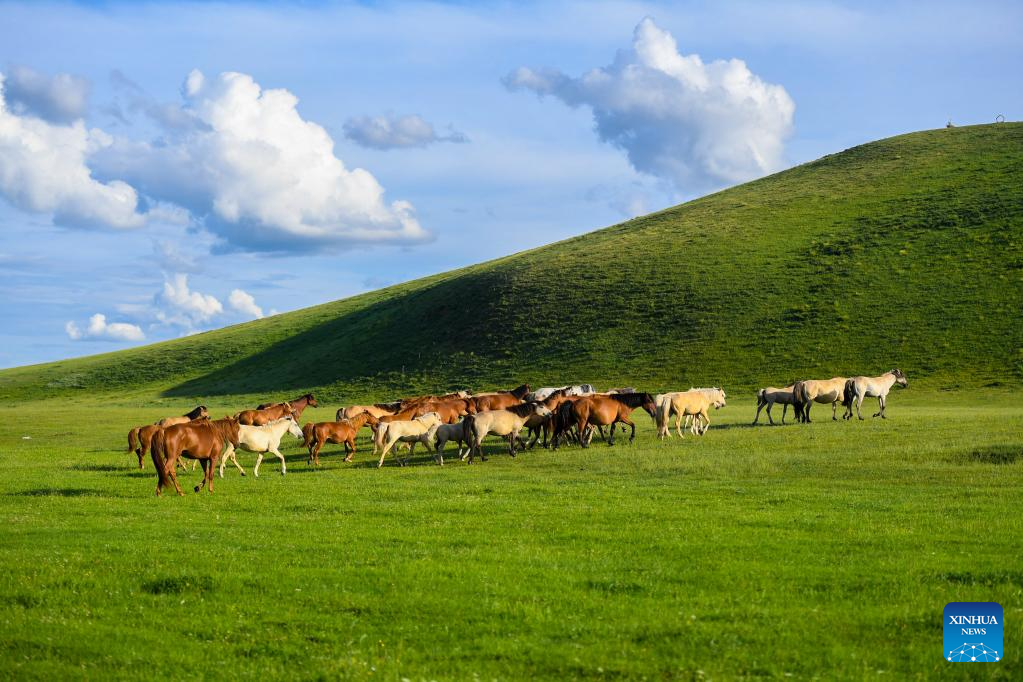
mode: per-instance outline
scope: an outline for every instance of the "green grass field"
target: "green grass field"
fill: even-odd
[[[84,678],[521,679],[626,678],[720,679],[793,676],[800,679],[1023,678],[1023,323],[1023,123],[919,132],[871,143],[661,212],[532,251],[272,318],[116,353],[0,371],[0,678]],[[337,406],[454,389],[508,388],[525,381],[537,386],[582,382],[659,392],[697,385],[723,385],[731,397],[705,437],[659,443],[642,413],[636,444],[532,451],[511,460],[496,441],[486,464],[436,466],[424,455],[410,467],[374,468],[365,436],[353,465],[325,449],[322,470],[310,470],[295,440],[288,443],[289,475],[268,459],[259,480],[229,471],[214,493],[156,499],[152,463],[140,472],[125,449],[128,428],[207,403],[214,417],[313,390],[322,403],[302,420],[331,420]],[[911,387],[892,394],[888,420],[833,424],[819,405],[812,425],[751,428],[754,387],[806,378],[884,372],[895,365],[906,371]],[[943,661],[941,609],[955,600],[1000,602],[1005,610],[1005,659],[980,668]],[[186,491],[199,481],[193,473],[181,476]]]
[[[941,610],[948,600],[1000,601],[1005,610],[1006,659],[984,667],[985,676],[1019,679],[1023,634],[1023,498],[1023,398],[1007,393],[924,393],[911,388],[893,394],[888,422],[832,423],[820,408],[812,426],[749,427],[753,401],[733,398],[705,437],[657,443],[649,419],[642,414],[636,444],[532,451],[511,460],[495,440],[485,464],[436,466],[424,456],[408,468],[375,469],[364,437],[354,464],[345,465],[334,447],[319,471],[309,470],[297,441],[288,441],[289,475],[280,477],[276,461],[265,462],[260,480],[251,476],[252,455],[242,458],[248,478],[228,470],[212,496],[190,492],[199,473],[181,475],[188,496],[155,500],[152,464],[140,473],[122,442],[128,425],[187,405],[139,408],[129,402],[99,408],[80,400],[0,409],[0,523],[0,675],[17,679],[67,677],[247,677],[427,679],[816,677],[821,679],[973,677],[978,670],[941,659]],[[308,416],[328,420],[331,409],[322,406]]]

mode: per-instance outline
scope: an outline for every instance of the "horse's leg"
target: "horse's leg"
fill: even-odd
[[[183,496],[184,494],[180,486],[176,475],[177,465],[179,457],[175,455],[172,459],[168,458],[166,467],[168,476],[169,475],[178,495]]]
[[[879,404],[879,412],[874,415],[874,417],[881,416],[882,418],[886,418],[884,414],[885,404],[885,396],[878,396]]]
[[[279,446],[272,449],[271,452],[280,460],[281,464],[281,476],[286,475],[286,462],[283,454],[279,452]]]
[[[199,484],[194,487],[194,492],[199,493],[206,484],[207,477],[208,461],[207,459],[200,460],[202,468],[203,477]]]
[[[710,420],[706,408],[703,408],[699,414],[694,419],[694,425],[697,426],[697,431],[698,435],[703,435],[709,427]],[[698,425],[701,420],[703,423],[702,429]]]
[[[755,426],[758,422],[759,418],[762,409],[766,406],[768,407],[767,412],[770,419],[770,406],[768,406],[766,402],[758,401],[757,411],[754,419],[752,423]]]
[[[864,395],[857,391],[855,398],[856,412],[859,420],[863,420],[861,412],[861,407],[864,397]]]
[[[324,443],[317,436],[310,451],[310,462],[312,462],[314,466],[319,466],[319,460],[318,456],[321,449]]]
[[[832,404],[833,414],[833,421],[837,421],[836,411],[837,409],[837,401],[834,401],[830,404]]]
[[[614,445],[614,439],[617,423],[617,421],[614,422],[612,422],[610,430],[610,439],[608,442],[609,447]]]
[[[346,451],[350,448],[350,452],[347,452],[344,461],[347,462],[351,462],[355,453],[356,449],[355,440],[355,435],[353,432],[348,438],[345,443]]]
[[[679,437],[684,439],[684,436],[681,427],[683,420],[686,415],[683,414],[684,410],[677,412],[675,424],[676,431]]]
[[[258,452],[257,455],[256,462],[254,468],[254,474],[257,479],[259,476],[259,468],[264,456],[264,452]]]
[[[382,450],[378,464],[378,468],[381,468],[384,462],[387,453],[393,445],[393,442],[389,443],[383,443]]]
[[[635,436],[636,424],[627,417],[620,417],[621,422],[631,427],[631,431],[629,440],[630,444],[634,441]],[[623,431],[624,433],[624,426]]]
[[[577,419],[577,429],[580,443],[581,447],[586,448],[589,446],[589,441],[585,439],[585,434],[586,424],[587,418],[584,416],[582,416]]]

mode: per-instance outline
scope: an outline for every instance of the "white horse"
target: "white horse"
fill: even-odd
[[[810,422],[810,409],[814,403],[825,404],[831,404],[833,411],[833,420],[837,420],[836,412],[838,403],[843,401],[844,386],[848,378],[842,377],[835,377],[828,380],[806,380],[796,382],[793,387],[797,417],[801,411],[804,422]]]
[[[522,442],[519,434],[524,425],[534,416],[546,418],[551,416],[551,411],[541,403],[525,403],[500,410],[485,411],[464,417],[465,439],[468,444],[468,452],[461,458],[471,464],[474,456],[479,455],[482,461],[486,461],[481,449],[483,439],[488,435],[507,436],[509,440],[510,454],[514,457],[516,440]]]
[[[903,372],[897,367],[877,377],[856,376],[847,380],[844,389],[843,405],[846,409],[843,418],[848,419],[852,418],[854,403],[858,419],[863,420],[860,407],[865,397],[877,397],[879,401],[879,411],[872,416],[886,418],[885,412],[888,394],[893,385],[897,384],[903,387],[908,387],[908,382]]]
[[[302,430],[294,419],[289,416],[261,426],[239,425],[239,447],[244,450],[257,453],[257,459],[254,469],[255,476],[259,477],[259,468],[265,453],[271,452],[281,461],[281,474],[286,475],[286,465],[284,456],[279,452],[280,441],[286,431],[296,438],[302,439],[304,435]],[[219,474],[222,479],[226,462],[229,457],[244,477],[245,472],[237,460],[234,447],[228,442],[226,450],[221,458]]]
[[[578,396],[591,395],[596,393],[596,389],[590,384],[581,384],[581,385],[554,387],[544,387],[527,394],[524,399],[525,402],[537,402],[544,401],[557,391],[564,390],[566,396]]]
[[[382,467],[386,455],[397,442],[411,443],[409,458],[414,454],[415,444],[422,442],[429,452],[430,446],[430,428],[441,423],[441,416],[436,412],[428,412],[412,420],[402,420],[390,422],[381,422],[378,427],[376,437],[376,442],[382,449],[378,467]],[[408,460],[398,457],[400,466],[405,466]]]
[[[693,421],[690,430],[693,435],[702,435],[709,427],[708,407],[719,409],[726,406],[726,396],[724,390],[717,388],[692,388],[688,391],[659,394],[654,399],[656,409],[655,416],[659,438],[670,437],[669,417],[676,414],[675,429],[680,438],[684,437],[681,428],[683,417],[692,417]]]

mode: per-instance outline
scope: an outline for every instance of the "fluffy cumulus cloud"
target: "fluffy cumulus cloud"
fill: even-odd
[[[248,74],[224,73],[210,79],[193,70],[182,87],[185,105],[180,111],[194,122],[190,125],[179,125],[157,144],[121,141],[97,155],[97,165],[106,177],[122,177],[149,197],[186,207],[210,231],[220,237],[225,250],[295,251],[383,242],[406,244],[430,238],[417,221],[412,205],[405,201],[385,202],[384,189],[372,174],[362,168],[348,169],[334,153],[334,141],[320,125],[303,119],[297,110],[298,99],[285,89],[263,89]]]
[[[345,136],[363,147],[385,150],[399,148],[425,147],[437,142],[467,143],[468,139],[463,133],[453,130],[443,135],[438,135],[432,124],[417,115],[406,115],[402,116],[362,116],[348,119],[344,125]]]
[[[67,125],[52,123],[34,115],[16,113],[7,103],[5,78],[0,74],[0,194],[17,207],[26,211],[52,213],[57,224],[92,227],[134,228],[145,224],[146,216],[139,212],[139,198],[135,189],[117,178],[103,183],[95,178],[85,162],[89,156],[113,144],[113,139],[101,130],[87,129],[80,118]]]
[[[229,305],[236,311],[251,318],[258,319],[264,317],[263,310],[257,305],[253,296],[241,289],[233,289],[228,298]]]
[[[591,70],[576,79],[554,69],[519,68],[506,76],[503,83],[512,90],[530,90],[541,96],[554,96],[572,107],[587,106],[592,109],[597,134],[604,141],[623,149],[634,169],[669,181],[682,192],[693,192],[752,179],[784,167],[784,141],[792,129],[794,103],[782,86],[763,82],[740,59],[718,60],[706,63],[697,55],[682,55],[672,35],[647,18],[636,27],[631,49],[620,51],[611,65]]]
[[[141,328],[134,324],[119,322],[107,323],[105,315],[97,313],[91,316],[89,323],[83,331],[73,320],[66,323],[65,330],[71,340],[93,340],[126,341],[138,342],[144,340],[145,336]]]
[[[157,307],[156,316],[157,320],[165,324],[171,324],[191,329],[196,325],[205,323],[223,312],[223,304],[214,296],[189,289],[187,274],[178,273],[164,282],[163,289],[155,297],[154,301]]]
[[[64,73],[51,77],[36,71],[26,66],[13,66],[7,73],[4,85],[5,96],[11,111],[19,115],[35,116],[56,123],[70,123],[84,116],[87,108],[90,86],[87,79]]]

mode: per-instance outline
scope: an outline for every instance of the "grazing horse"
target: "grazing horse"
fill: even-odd
[[[794,393],[794,384],[782,388],[770,387],[763,388],[757,391],[757,412],[752,424],[757,425],[762,409],[766,406],[769,421],[773,426],[773,419],[771,413],[771,409],[775,403],[783,404],[782,424],[784,425],[788,407],[792,405],[798,421],[799,418],[799,411]]]
[[[829,380],[806,380],[796,382],[793,387],[794,401],[797,412],[802,412],[804,422],[810,422],[810,409],[814,403],[831,404],[833,411],[833,420],[837,421],[836,411],[839,403],[843,400],[846,377],[835,377]]]
[[[292,413],[296,421],[300,420],[302,414],[307,406],[318,407],[318,403],[312,393],[308,393],[300,397],[290,401],[286,401],[292,410]],[[265,403],[258,406],[256,410],[265,410],[279,403]]]
[[[600,395],[585,396],[573,402],[568,403],[566,419],[558,421],[555,427],[553,448],[557,449],[559,437],[566,430],[570,422],[576,423],[582,447],[588,447],[593,433],[587,434],[586,426],[611,426],[608,444],[613,446],[615,430],[619,422],[631,427],[630,443],[634,441],[635,433],[635,424],[630,418],[631,412],[639,406],[650,415],[652,419],[656,419],[654,399],[649,393],[639,392],[604,396]]]
[[[261,426],[288,416],[293,416],[294,412],[290,404],[286,402],[273,405],[267,408],[256,410],[246,410],[239,413],[234,417],[240,425]]]
[[[525,423],[533,416],[549,417],[551,413],[544,405],[537,403],[521,403],[502,409],[482,411],[463,419],[464,437],[470,448],[465,456],[471,465],[474,454],[478,454],[482,460],[486,461],[481,449],[483,439],[490,434],[509,437],[510,455],[515,456],[515,440],[521,441],[519,434]]]
[[[162,488],[172,482],[179,496],[184,494],[177,480],[176,471],[177,460],[182,456],[198,460],[202,463],[204,474],[204,483],[208,484],[209,493],[213,492],[213,474],[219,457],[227,443],[237,448],[239,442],[239,423],[236,419],[227,418],[220,420],[206,420],[170,426],[155,433],[152,440],[151,456],[158,475],[156,490],[157,497],[162,495]],[[199,492],[202,487],[202,484],[195,486],[195,492]]]
[[[713,406],[716,410],[726,406],[726,396],[723,390],[716,388],[709,389],[693,389],[682,392],[671,392],[658,395],[655,400],[656,406],[656,421],[659,439],[671,436],[668,424],[671,414],[676,414],[675,429],[680,438],[684,438],[681,429],[681,424],[684,417],[693,416],[692,435],[702,435],[709,427],[708,409]]]
[[[355,405],[353,406],[340,408],[336,414],[336,421],[340,421],[344,419],[351,419],[362,413],[367,413],[376,419],[395,414],[398,410],[398,405],[393,403],[391,404]]]
[[[333,422],[323,422],[312,424],[307,424],[303,429],[305,436],[304,446],[309,450],[309,462],[315,466],[319,465],[319,453],[323,446],[328,443],[343,444],[346,452],[345,462],[351,462],[356,449],[355,439],[358,431],[365,425],[376,426],[379,421],[368,412],[363,412],[348,420],[341,420]]]
[[[851,378],[845,384],[843,394],[843,405],[846,409],[843,419],[851,419],[853,412],[853,406],[855,402],[856,413],[860,420],[864,420],[859,408],[865,397],[877,397],[879,401],[879,412],[872,416],[886,418],[885,413],[888,393],[894,384],[904,387],[908,387],[908,382],[903,372],[896,368],[877,377],[871,377],[859,376]]]
[[[143,469],[143,460],[149,452],[151,439],[156,430],[163,427],[181,423],[185,423],[199,419],[205,419],[209,417],[206,405],[200,405],[181,417],[170,417],[164,418],[150,425],[140,426],[132,428],[128,435],[128,452],[135,452],[138,458],[139,468]]]
[[[280,442],[285,432],[289,433],[296,438],[302,438],[304,434],[293,417],[287,417],[262,426],[240,425],[238,429],[238,439],[240,448],[247,451],[257,453],[257,459],[254,469],[255,476],[259,477],[259,468],[264,456],[268,452],[272,453],[282,462],[281,474],[286,475],[286,463],[284,457],[279,450]],[[225,453],[220,458],[219,476],[223,478],[224,469],[227,459],[231,459],[242,475],[246,473],[237,460],[235,447],[228,442]]]
[[[397,420],[385,424],[381,423],[377,429],[376,442],[381,449],[381,455],[378,464],[378,468],[382,467],[386,456],[396,443],[403,442],[411,444],[409,458],[414,454],[415,444],[422,442],[429,452],[430,446],[430,428],[440,423],[440,416],[436,413],[430,412],[409,420]],[[407,460],[399,457],[398,461],[401,466],[406,466]]]

